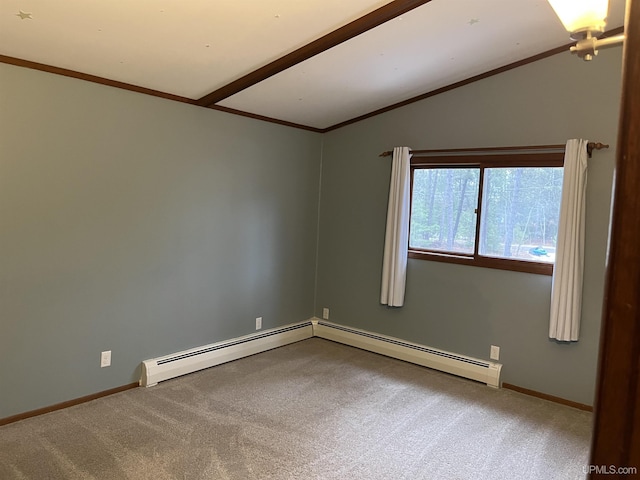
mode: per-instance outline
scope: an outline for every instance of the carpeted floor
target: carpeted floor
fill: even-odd
[[[12,479],[283,479],[416,480],[420,479],[563,480],[583,478],[588,458],[592,414],[506,390],[494,390],[484,385],[317,338],[311,339],[162,383],[149,389],[139,388],[49,414],[0,427],[0,479]]]

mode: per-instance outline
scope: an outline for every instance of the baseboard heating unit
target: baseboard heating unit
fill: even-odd
[[[143,361],[141,377],[139,382],[141,386],[150,387],[162,381],[183,375],[316,336],[455,375],[484,383],[495,388],[499,387],[501,364],[460,355],[409,342],[396,338],[336,324],[314,318],[310,320],[188,350],[165,356]]]
[[[314,319],[312,322],[314,335],[320,337],[409,362],[481,382],[498,389],[502,365],[470,357],[463,356],[390,337]]]
[[[143,361],[141,377],[139,384],[146,387],[154,386],[159,382],[248,356],[309,338],[313,336],[313,330],[311,321],[303,322],[248,335],[231,340],[212,344],[149,360]]]

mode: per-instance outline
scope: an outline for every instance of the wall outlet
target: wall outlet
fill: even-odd
[[[108,367],[111,365],[111,351],[105,351],[101,352],[101,357],[100,364],[101,368]]]
[[[256,320],[256,330],[260,330],[262,327],[262,317],[257,317]]]
[[[492,345],[490,351],[490,358],[493,360],[499,360],[500,352],[500,348],[501,347]]]
[[[322,317],[325,320],[329,320],[329,308],[323,308]]]

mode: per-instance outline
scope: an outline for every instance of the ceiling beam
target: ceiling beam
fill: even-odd
[[[197,104],[201,106],[211,106],[270,77],[344,42],[431,1],[432,0],[395,0],[383,6],[292,52],[238,79],[212,92],[197,100]]]
[[[387,112],[446,92],[478,81],[546,58],[561,53],[568,53],[571,46],[575,45],[575,40],[574,42],[563,45],[529,57],[479,74],[445,86],[427,92],[396,103],[353,118],[325,128],[320,129],[321,133],[325,133]],[[624,33],[624,27],[618,27],[604,33],[600,38],[605,38]]]

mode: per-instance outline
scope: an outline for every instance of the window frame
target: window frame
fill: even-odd
[[[553,275],[554,264],[532,261],[491,257],[480,255],[479,251],[480,229],[485,169],[490,168],[547,167],[564,167],[564,151],[555,151],[541,152],[511,151],[505,150],[486,153],[479,151],[475,153],[437,153],[426,155],[414,155],[410,160],[410,213],[413,202],[413,187],[414,173],[416,169],[437,168],[479,168],[479,183],[476,216],[474,251],[472,254],[460,253],[450,253],[428,249],[414,248],[407,245],[409,258],[475,266],[480,267],[547,275]],[[409,228],[412,222],[409,218]]]

